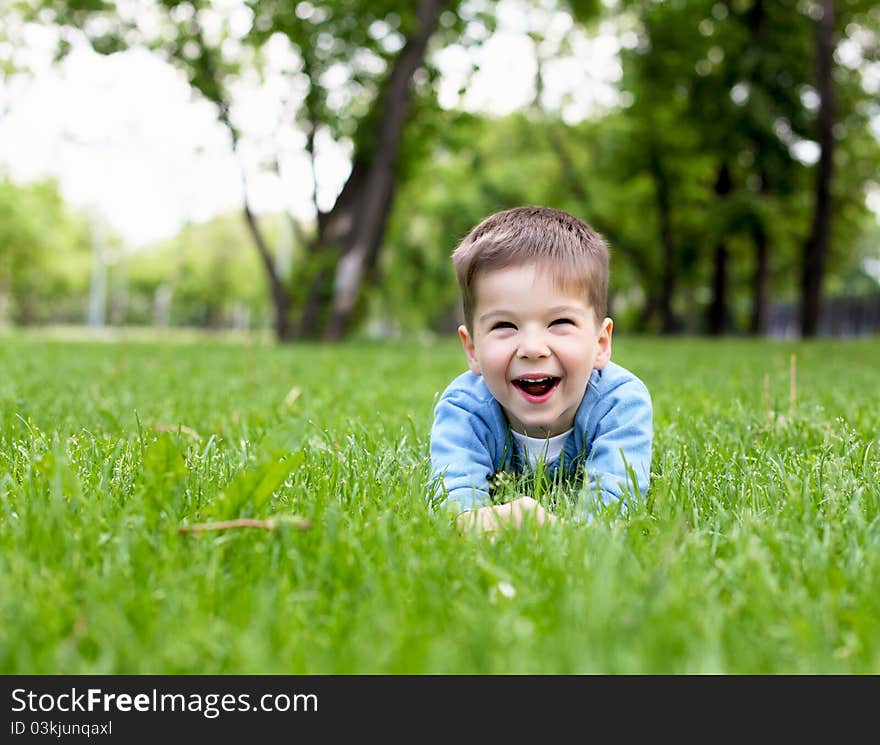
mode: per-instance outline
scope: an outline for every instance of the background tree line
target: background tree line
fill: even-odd
[[[535,1],[529,19],[537,67],[532,105],[503,118],[438,105],[439,72],[432,53],[455,44],[470,50],[492,35],[498,3],[433,0],[241,1],[248,23],[231,24],[227,6],[200,0],[158,0],[149,6],[154,23],[144,24],[129,4],[106,0],[34,0],[17,5],[22,16],[61,28],[61,56],[69,34],[82,34],[104,55],[143,45],[185,73],[193,91],[213,103],[237,153],[247,135],[236,125],[234,86],[266,74],[268,45],[284,45],[290,62],[280,71],[289,85],[288,115],[301,131],[310,160],[316,220],[306,224],[290,215],[258,216],[252,206],[245,164],[241,171],[245,197],[240,214],[186,227],[178,238],[114,264],[120,321],[250,326],[270,323],[279,339],[340,338],[371,320],[378,328],[449,329],[458,317],[449,253],[470,226],[492,211],[524,203],[552,204],[582,216],[607,236],[613,249],[612,310],[634,328],[665,333],[766,333],[773,302],[794,304],[803,336],[817,334],[824,295],[877,292],[864,263],[880,253],[876,217],[865,207],[866,190],[877,183],[880,149],[870,121],[878,119],[878,34],[880,9],[866,0],[703,0]],[[0,254],[0,298],[8,298],[6,316],[25,323],[51,317],[66,318],[83,294],[94,236],[72,217],[78,231],[39,219],[9,219]],[[543,96],[545,74],[577,32],[594,33],[600,21],[614,24],[621,47],[620,103],[597,117],[570,124]],[[318,207],[315,141],[321,135],[347,145],[351,170],[331,209]],[[8,216],[62,208],[50,185],[22,188],[6,183],[0,197]],[[551,40],[544,22],[551,13],[566,13],[571,32]],[[279,142],[260,142],[266,169],[280,169]]]

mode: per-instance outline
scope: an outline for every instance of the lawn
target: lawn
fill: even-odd
[[[283,347],[234,341],[90,342],[6,335],[0,352],[0,673],[880,673],[880,340],[793,342],[618,338],[613,358],[643,378],[653,395],[655,432],[652,490],[624,516],[606,509],[584,525],[567,523],[502,533],[494,540],[459,533],[424,503],[431,410],[435,398],[465,364],[454,340]],[[188,533],[180,528],[211,521],[295,515],[300,521],[277,519],[273,530],[244,528]],[[542,489],[539,497],[563,515],[573,511],[572,492]]]

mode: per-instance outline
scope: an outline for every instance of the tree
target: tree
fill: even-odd
[[[71,211],[63,201],[56,183],[50,180],[21,185],[3,179],[0,183],[0,326],[10,320],[23,325],[62,320],[82,320],[85,308],[85,294],[88,286],[91,254],[88,221]]]
[[[705,170],[686,167],[682,160],[703,158],[712,162],[713,197],[703,210],[701,247],[710,297],[707,309],[707,330],[717,334],[727,327],[734,282],[745,282],[747,264],[751,263],[749,329],[756,334],[765,330],[774,269],[780,280],[801,270],[805,288],[809,276],[814,296],[818,297],[816,274],[823,272],[822,245],[830,256],[830,194],[851,206],[863,203],[866,178],[852,174],[842,180],[831,180],[830,160],[819,160],[816,183],[825,185],[811,212],[807,206],[810,168],[804,155],[816,132],[814,121],[829,117],[806,61],[816,58],[811,35],[815,5],[793,2],[717,2],[669,3],[642,0],[625,4],[641,41],[624,58],[624,86],[634,102],[625,112],[632,118],[656,123],[645,136],[631,145],[631,156],[651,176],[656,186],[660,246],[664,246],[664,290],[659,303],[666,317],[669,288],[675,288],[676,258],[687,243],[676,236],[675,219],[664,219],[664,215],[681,213],[686,182],[708,178]],[[837,146],[866,152],[865,88],[837,61],[834,76],[837,92],[846,91],[846,113],[822,127],[839,134]],[[867,28],[872,13],[863,2],[847,3],[846,28]],[[812,234],[826,238],[805,243],[814,252],[806,263],[797,260],[812,223]],[[692,148],[675,148],[676,140],[686,142],[693,135]],[[679,178],[671,179],[665,175],[675,162]],[[820,152],[830,153],[831,142],[820,144]],[[747,241],[752,243],[751,257],[744,250]],[[830,46],[825,56],[832,61]]]
[[[112,53],[137,45],[146,46],[186,73],[191,87],[217,106],[218,118],[229,129],[233,150],[242,158],[243,215],[265,271],[275,310],[275,330],[279,339],[315,337],[342,338],[349,326],[363,281],[375,268],[393,199],[402,135],[410,112],[413,81],[425,66],[428,43],[436,32],[469,43],[463,25],[489,18],[478,11],[463,20],[454,13],[458,0],[420,0],[415,4],[401,0],[319,0],[296,3],[278,0],[244,0],[246,18],[235,23],[206,0],[158,0],[154,8],[156,33],[148,34],[128,5],[110,0],[88,0],[74,5],[58,0],[39,0],[37,8],[62,27],[82,29],[97,52]],[[301,241],[307,244],[304,262],[290,283],[284,280],[249,199],[248,179],[242,153],[242,132],[236,124],[232,90],[237,80],[267,71],[266,45],[282,40],[292,60],[282,72],[291,91],[292,119],[305,131],[306,148],[312,160],[312,182],[316,185],[316,138],[322,133],[350,145],[352,168],[331,210],[321,211],[315,194],[316,228],[311,236],[292,221]],[[278,168],[277,151],[271,159]]]
[[[428,42],[437,24],[446,0],[418,0],[414,26],[409,34],[380,95],[374,99],[372,136],[355,152],[351,173],[334,206],[328,213],[319,213],[317,235],[310,252],[320,265],[308,289],[296,336],[305,337],[324,326],[327,339],[340,340],[348,330],[364,276],[375,269],[394,195],[397,163],[404,126],[410,107],[412,78],[423,63]],[[328,278],[333,269],[332,298],[328,304]],[[325,307],[329,304],[329,314],[324,324]]]

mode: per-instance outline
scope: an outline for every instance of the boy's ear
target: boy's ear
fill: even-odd
[[[594,365],[594,369],[603,369],[611,357],[612,342],[613,322],[610,318],[606,317],[600,327],[597,342],[598,350]]]
[[[477,375],[481,375],[480,367],[475,355],[475,344],[466,326],[461,324],[458,328],[458,333],[462,343],[463,348],[467,357],[470,370]]]

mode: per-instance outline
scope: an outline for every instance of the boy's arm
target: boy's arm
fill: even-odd
[[[489,442],[491,435],[489,427],[479,416],[460,405],[450,398],[443,397],[435,407],[430,446],[431,466],[431,482],[428,496],[437,504],[442,500],[442,507],[457,514],[489,504],[489,487],[488,478],[494,469]]]
[[[650,471],[652,452],[652,407],[649,391],[639,379],[630,379],[611,391],[599,405],[591,449],[584,467],[589,491],[595,494],[597,490],[602,501],[605,505],[621,500],[626,492],[645,496],[649,487]]]

